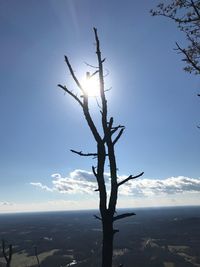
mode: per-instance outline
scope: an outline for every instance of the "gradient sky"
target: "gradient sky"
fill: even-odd
[[[200,165],[200,132],[196,127],[200,121],[200,103],[197,94],[200,90],[199,77],[185,73],[182,69],[184,65],[179,54],[174,51],[176,40],[181,46],[185,44],[184,36],[178,31],[175,24],[162,17],[151,17],[149,10],[155,7],[159,1],[135,0],[111,1],[83,0],[46,0],[42,1],[28,0],[8,1],[4,0],[0,2],[0,117],[0,212],[15,211],[48,210],[92,208],[97,207],[97,197],[92,193],[88,193],[94,184],[90,176],[92,159],[78,157],[70,152],[71,148],[92,153],[95,144],[78,105],[57,87],[58,82],[76,90],[64,62],[64,54],[68,55],[76,74],[82,77],[88,69],[84,62],[96,65],[93,26],[98,28],[103,57],[106,57],[105,68],[109,73],[105,80],[107,89],[112,86],[112,90],[108,92],[109,114],[114,116],[115,122],[126,126],[126,130],[116,149],[119,171],[119,175],[136,174],[141,171],[145,172],[144,177],[134,185],[132,191],[127,188],[121,194],[120,207],[199,204],[200,181],[199,177]],[[78,189],[71,192],[67,187],[68,181]],[[95,120],[99,113],[94,111]],[[84,181],[91,181],[88,187]],[[76,184],[76,179],[82,183]]]

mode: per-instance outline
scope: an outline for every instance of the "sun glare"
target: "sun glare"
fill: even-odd
[[[90,78],[86,77],[82,80],[82,84],[83,88],[88,96],[93,97],[99,96],[99,83],[97,77],[94,76]]]

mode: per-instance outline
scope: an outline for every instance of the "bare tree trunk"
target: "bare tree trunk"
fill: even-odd
[[[102,251],[102,267],[110,267],[112,266],[113,250],[113,236],[114,238],[113,231],[113,225],[112,218],[109,216],[108,215],[106,219],[102,221],[103,233]]]

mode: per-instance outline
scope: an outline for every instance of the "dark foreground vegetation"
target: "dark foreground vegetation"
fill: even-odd
[[[37,260],[35,256],[35,247],[37,247],[37,252],[41,267],[66,267],[70,266],[79,267],[89,267],[100,266],[101,258],[101,226],[99,221],[94,219],[93,215],[97,211],[84,211],[80,212],[54,212],[0,215],[0,238],[6,240],[8,244],[13,244],[13,248],[12,267],[17,267],[38,266]],[[121,234],[116,236],[116,245],[114,249],[113,266],[120,266],[121,263],[125,267],[141,267],[145,266],[154,267],[181,267],[200,266],[200,207],[184,207],[180,208],[142,209],[136,210],[137,215],[132,219],[125,219],[122,223],[118,222],[117,226],[120,230]],[[0,266],[6,266],[5,261],[1,253]]]

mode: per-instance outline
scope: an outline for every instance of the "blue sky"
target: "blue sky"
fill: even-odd
[[[75,88],[64,62],[64,54],[68,55],[77,74],[81,79],[88,69],[84,62],[96,64],[93,28],[97,26],[101,43],[102,53],[106,58],[105,68],[109,73],[105,80],[107,88],[112,86],[112,90],[108,92],[109,114],[114,116],[116,122],[126,126],[126,130],[116,149],[119,171],[120,176],[145,172],[143,179],[135,188],[132,193],[128,189],[121,194],[121,207],[134,206],[200,204],[199,196],[200,184],[199,180],[200,132],[196,126],[200,121],[200,103],[197,94],[199,90],[199,77],[187,74],[182,69],[181,56],[174,51],[176,40],[184,47],[185,41],[184,36],[178,31],[175,24],[161,17],[151,17],[148,11],[160,1],[132,0],[118,1],[76,0],[48,1],[21,0],[17,1],[0,1],[0,52],[1,56],[0,65],[1,80],[0,95],[0,114],[1,118],[0,145],[0,212],[17,211],[63,209],[75,209],[97,207],[97,197],[87,192],[77,188],[86,186],[83,175],[86,171],[89,182],[92,160],[79,157],[68,151],[72,148],[89,152],[94,150],[95,146],[88,128],[78,105],[57,87],[58,83],[67,84],[71,89]],[[159,195],[152,183],[156,184],[159,180],[163,181],[163,190]],[[77,191],[61,190],[71,181]],[[169,185],[179,190],[170,191]],[[191,184],[190,189],[186,189],[185,184]],[[82,180],[82,184],[76,184],[76,180]],[[98,112],[94,110],[94,117],[97,118]],[[142,190],[143,194],[137,194]]]

